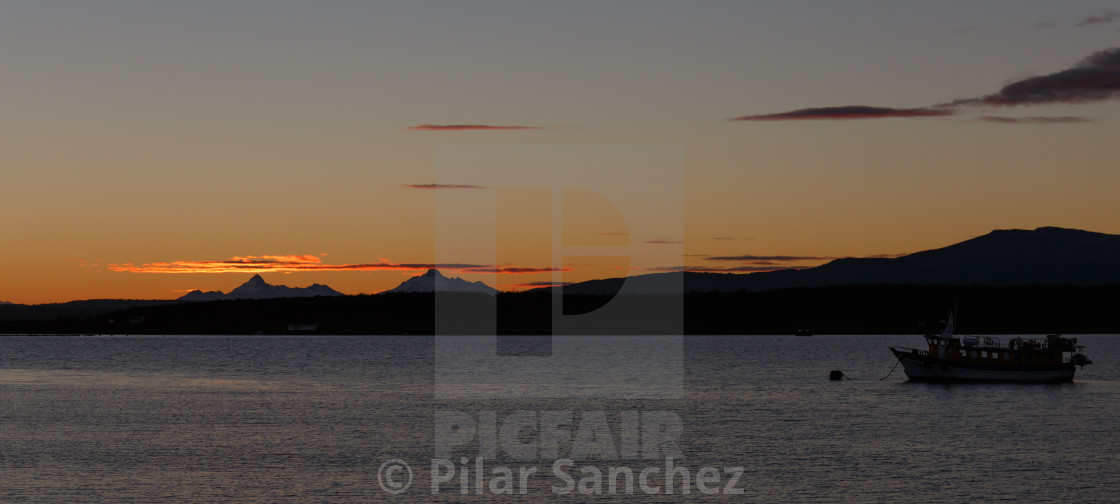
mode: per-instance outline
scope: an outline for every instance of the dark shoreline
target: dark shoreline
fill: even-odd
[[[439,299],[470,315],[492,313],[489,333],[510,335],[567,333],[630,334],[689,334],[792,334],[803,327],[817,334],[917,334],[936,329],[955,305],[958,310],[958,332],[976,334],[1120,334],[1120,316],[1115,315],[1115,307],[1120,305],[1120,286],[1084,287],[975,287],[875,285],[861,286],[801,288],[754,292],[624,296],[594,295],[567,295],[561,302],[548,292],[504,293],[495,297],[482,294],[441,294]],[[158,334],[176,335],[257,334],[420,335],[435,333],[436,297],[429,293],[197,302],[137,301],[99,302],[100,312],[82,304],[53,305],[53,311],[39,308],[46,315],[31,319],[11,305],[0,311],[0,334]],[[568,321],[577,319],[571,315],[593,312],[608,302],[628,307],[609,324],[580,330],[553,329],[553,306],[562,306]],[[455,326],[440,326],[440,334],[478,333],[472,330],[457,331]],[[87,311],[67,314],[66,306]]]

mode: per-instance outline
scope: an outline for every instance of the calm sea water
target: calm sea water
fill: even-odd
[[[901,368],[882,381],[894,363],[888,345],[917,346],[917,336],[812,336],[690,337],[686,338],[684,398],[663,400],[530,399],[436,400],[433,391],[433,339],[429,337],[15,337],[0,337],[0,502],[222,503],[505,502],[1116,502],[1120,488],[1120,336],[1081,336],[1094,363],[1079,371],[1075,383],[1055,385],[971,384],[936,385],[907,382]],[[468,495],[460,495],[459,478],[431,494],[434,418],[436,411],[493,412],[499,422],[518,411],[571,411],[576,419],[602,411],[616,437],[609,441],[622,444],[622,411],[667,411],[681,419],[679,467],[690,469],[693,486],[689,495],[626,495],[621,487],[612,495],[605,483],[600,494],[555,495],[551,488],[565,484],[551,472],[551,460],[523,461],[500,452],[490,466],[539,466],[521,495],[476,494],[472,473]],[[694,482],[700,468],[742,467],[741,495],[700,495]],[[389,494],[378,481],[379,471],[390,458],[410,464],[414,484],[399,495]],[[664,466],[664,461],[629,459],[607,461],[588,458],[566,470],[578,481],[584,465],[598,468]],[[841,368],[852,380],[830,382],[828,371]],[[514,434],[531,445],[537,434],[530,429]],[[385,478],[400,483],[403,469]]]

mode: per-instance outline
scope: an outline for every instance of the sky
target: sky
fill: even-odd
[[[684,269],[737,272],[817,265],[839,257],[892,256],[945,246],[998,229],[1057,226],[1120,234],[1120,171],[1115,168],[1116,125],[1120,119],[1120,3],[1084,1],[507,2],[79,1],[0,2],[0,301],[32,304],[96,298],[171,299],[193,289],[229,291],[258,272],[270,283],[297,286],[322,283],[349,294],[384,291],[429,268],[508,290],[559,282]]]

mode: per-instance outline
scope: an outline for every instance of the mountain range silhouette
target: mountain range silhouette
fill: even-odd
[[[268,284],[258,273],[245,283],[227,293],[219,291],[208,291],[194,290],[179,298],[178,301],[209,301],[225,299],[266,299],[300,297],[331,296],[340,296],[345,295],[325,285],[316,284],[306,287],[300,288]]]
[[[480,296],[477,292],[494,292],[482,283],[449,278],[434,269],[405,281],[389,295],[342,295],[326,286],[298,288],[270,285],[257,275],[228,294],[196,292],[187,299],[221,295],[216,302],[185,302],[178,300],[92,300],[40,305],[0,305],[0,334],[285,334],[293,327],[317,327],[316,334],[433,334],[450,329],[436,326],[436,297],[431,293],[453,285],[482,289],[448,292],[448,300],[468,313],[495,312],[498,334],[565,334],[569,329],[555,323],[556,293],[561,293],[564,316],[595,317],[600,306],[639,306],[639,311],[623,317],[610,316],[594,330],[603,334],[660,334],[665,328],[647,315],[651,302],[683,312],[683,330],[688,334],[789,334],[806,326],[821,334],[907,334],[926,330],[919,323],[934,324],[960,302],[970,332],[996,334],[1061,332],[1114,334],[1120,331],[1114,308],[1120,301],[1120,236],[1051,227],[1032,230],[999,230],[949,246],[894,258],[842,258],[814,268],[749,274],[669,273],[582,282],[559,289]],[[681,293],[683,284],[685,296],[644,296],[640,294]]]
[[[443,275],[436,269],[429,269],[426,273],[410,278],[394,288],[382,292],[382,294],[391,293],[449,292],[476,292],[490,294],[498,294],[497,290],[480,281],[472,282],[456,277],[448,277]]]
[[[640,275],[631,277],[595,280],[547,289],[568,294],[609,294],[619,292],[625,282],[627,293],[652,294],[680,292],[683,284],[684,292],[755,292],[790,288],[853,285],[947,285],[970,286],[1085,286],[1120,285],[1120,236],[1059,227],[1042,227],[1034,230],[999,230],[946,247],[919,252],[895,258],[842,258],[813,268],[744,274],[687,272]]]

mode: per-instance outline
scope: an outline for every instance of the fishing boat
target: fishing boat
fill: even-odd
[[[928,349],[889,347],[911,381],[986,381],[1051,383],[1073,381],[1076,366],[1091,364],[1091,360],[1083,353],[1084,347],[1077,344],[1077,339],[1054,334],[1034,339],[1021,337],[1003,338],[991,336],[958,338],[954,333],[953,320],[952,312],[942,333],[925,335]]]

